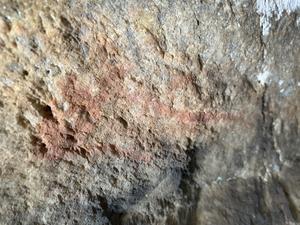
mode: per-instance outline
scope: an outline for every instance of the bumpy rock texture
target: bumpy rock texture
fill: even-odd
[[[300,13],[297,0],[289,1],[292,8],[278,0],[188,0],[117,0],[65,0],[36,1],[32,0],[0,0],[0,210],[0,225],[34,224],[38,225],[87,224],[134,225],[138,224],[177,225],[288,225],[300,223],[300,42]]]

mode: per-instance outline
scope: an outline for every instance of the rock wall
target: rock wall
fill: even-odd
[[[300,225],[300,9],[300,0],[191,0],[187,1],[177,0],[50,0],[46,1],[20,0],[0,0],[0,201],[0,225],[51,225],[72,224],[143,225]]]

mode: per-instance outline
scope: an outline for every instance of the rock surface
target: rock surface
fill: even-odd
[[[300,223],[300,19],[299,1],[261,0],[187,0],[117,0],[64,0],[41,1],[23,0],[0,0],[0,225],[85,224],[134,225],[138,224],[179,225],[293,225]]]

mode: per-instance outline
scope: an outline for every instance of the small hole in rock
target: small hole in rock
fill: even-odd
[[[29,101],[32,105],[39,113],[41,116],[47,119],[52,119],[54,118],[51,107],[49,105],[45,105],[41,103],[38,99],[32,98],[28,98]]]
[[[122,124],[125,129],[129,128],[128,127],[128,124],[126,120],[124,118],[120,117],[118,117],[118,121]]]
[[[29,74],[27,70],[23,70],[22,73],[23,77],[29,76],[27,75]]]
[[[64,202],[63,198],[59,193],[57,196],[60,204],[64,204]]]
[[[47,106],[42,107],[42,113],[43,117],[48,118],[53,118],[52,110],[50,106],[47,105]]]

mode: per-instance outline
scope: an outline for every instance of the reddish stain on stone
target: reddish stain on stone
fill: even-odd
[[[63,109],[59,109],[55,100],[48,103],[52,111],[53,118],[46,118],[39,124],[37,132],[42,142],[45,146],[47,150],[46,154],[48,158],[59,158],[63,155],[65,151],[73,151],[88,154],[89,150],[86,146],[87,138],[95,129],[95,124],[100,117],[101,116],[99,108],[101,102],[100,96],[94,97],[91,94],[88,90],[79,86],[74,75],[70,75],[61,86],[63,96],[70,106],[64,112]]]
[[[100,109],[97,107],[100,107],[99,103],[103,102],[103,97],[101,96],[95,96],[95,97],[89,92],[88,88],[82,88],[82,84],[78,84],[77,80],[75,75],[69,75],[66,80],[62,86],[62,93],[64,98],[69,104],[69,108],[66,113],[67,115],[71,115],[75,113],[86,112],[90,118],[92,120],[96,120],[100,118]]]
[[[142,107],[143,111],[139,115],[148,117],[156,123],[156,129],[163,129],[159,123],[163,123],[162,121],[167,123],[172,120],[175,126],[176,125],[178,129],[183,129],[190,132],[194,132],[194,128],[198,123],[205,124],[212,122],[216,123],[220,121],[229,121],[241,119],[241,115],[237,113],[228,112],[216,111],[205,109],[203,111],[199,110],[193,110],[188,108],[184,110],[175,109],[170,105],[161,102],[158,98],[152,97],[150,92],[145,91],[142,93],[134,93],[128,96],[128,102],[134,102]]]
[[[55,159],[63,157],[65,151],[75,152],[86,155],[91,155],[95,149],[99,149],[96,143],[92,143],[89,139],[93,134],[99,123],[103,114],[102,107],[112,103],[117,98],[121,96],[122,82],[122,76],[125,72],[125,70],[115,68],[111,68],[109,75],[95,79],[99,88],[99,93],[93,96],[90,89],[77,80],[77,77],[73,74],[68,75],[65,80],[59,83],[63,99],[67,103],[67,107],[58,107],[58,103],[54,99],[47,104],[51,109],[53,115],[52,118],[44,118],[37,128],[37,136],[45,146],[46,150],[45,156],[50,159]],[[109,145],[102,147],[106,152],[108,151],[112,152],[115,150]],[[119,151],[121,156],[128,156],[130,153],[124,155],[125,151]]]
[[[37,132],[39,137],[44,145],[45,145],[47,151],[46,153],[48,157],[53,158],[60,158],[63,153],[63,149],[68,146],[67,140],[59,130],[59,126],[55,121],[48,119],[44,119],[39,125]],[[48,150],[52,152],[49,154]]]
[[[92,94],[90,88],[82,84],[74,74],[68,75],[65,80],[59,84],[64,101],[68,103],[68,107],[62,109],[55,100],[48,103],[52,111],[53,117],[44,119],[39,125],[37,129],[37,136],[45,146],[47,150],[45,156],[50,159],[63,158],[66,151],[77,153],[86,156],[92,155],[96,151],[134,160],[149,163],[154,156],[149,150],[142,146],[143,151],[134,144],[125,148],[111,142],[105,137],[96,141],[92,139],[96,133],[96,129],[100,126],[104,126],[109,129],[109,135],[118,135],[127,140],[135,140],[140,138],[138,129],[143,129],[148,130],[146,124],[151,125],[153,129],[164,135],[172,141],[178,138],[188,136],[198,132],[196,128],[198,124],[216,123],[222,120],[227,121],[239,119],[239,115],[227,112],[221,112],[209,110],[195,110],[190,107],[183,107],[183,109],[175,109],[171,104],[162,102],[157,96],[154,96],[152,90],[142,85],[136,90],[129,93],[124,86],[124,79],[127,75],[127,71],[118,67],[105,64],[103,68],[103,76],[95,77],[97,88],[99,89],[96,94]],[[193,88],[191,76],[185,77],[182,75],[174,75],[170,83],[170,89],[166,90],[166,95],[173,101],[176,97],[175,91],[179,89],[183,91],[184,87]],[[114,125],[118,121],[110,118],[113,114],[118,113],[115,103],[120,99],[123,101],[122,110],[128,112],[127,116],[131,116],[133,123],[130,129],[125,125],[125,131],[121,131]],[[113,108],[107,112],[103,109],[108,108]]]
[[[91,133],[94,128],[94,125],[88,122],[79,119],[74,129],[70,127],[61,118],[57,120],[51,119],[44,119],[39,125],[37,129],[37,134],[40,139],[45,146],[47,150],[45,156],[50,159],[55,159],[60,158],[64,155],[65,151],[72,151],[74,152],[88,154],[89,152],[85,145],[86,140],[87,136]]]

